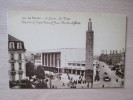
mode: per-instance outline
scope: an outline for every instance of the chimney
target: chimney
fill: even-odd
[[[120,49],[120,53],[121,55],[121,51]]]
[[[113,55],[115,53],[114,49],[113,51]]]

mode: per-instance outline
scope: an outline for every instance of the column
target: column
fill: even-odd
[[[80,70],[80,75],[82,75],[82,70]]]
[[[50,54],[50,67],[52,67],[52,54]]]
[[[55,52],[53,55],[53,67],[55,67]]]
[[[12,81],[15,81],[15,75],[12,75]]]
[[[48,65],[50,68],[50,54],[48,54]]]
[[[49,54],[49,61],[50,59],[49,63],[50,61],[49,65],[51,68],[51,54]]]
[[[22,79],[22,74],[19,74],[19,81],[23,80]]]
[[[57,59],[57,67],[59,67],[59,55],[58,53],[56,57]]]
[[[45,66],[47,66],[47,55],[45,54],[44,53],[45,57],[44,55],[45,59],[44,57],[45,61],[44,59],[45,63]]]
[[[53,52],[51,55],[51,65],[53,68]]]
[[[47,67],[48,65],[48,59],[49,61],[48,57],[48,53],[47,56]]]
[[[71,69],[71,74],[73,74],[73,69]]]
[[[75,70],[75,74],[77,75],[77,70]]]
[[[43,61],[43,65],[45,66],[45,54],[42,54],[43,58],[42,56],[43,60],[42,58]]]
[[[55,52],[55,67],[57,67],[57,54]]]

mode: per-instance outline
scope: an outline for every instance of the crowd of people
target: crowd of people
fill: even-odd
[[[67,75],[69,82],[67,84],[68,87],[72,88],[76,88],[76,85],[79,84],[86,84],[87,83],[85,79],[83,74],[80,75],[78,79],[73,79],[73,77],[69,77],[71,76],[67,73]]]

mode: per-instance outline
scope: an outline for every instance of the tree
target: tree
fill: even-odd
[[[45,79],[45,75],[44,68],[41,66],[37,66],[37,74],[36,74],[38,79]]]
[[[32,84],[29,80],[25,79],[21,81],[20,87],[23,88],[32,88]]]
[[[34,64],[30,62],[27,62],[26,65],[26,76],[28,76],[31,80],[32,76],[34,76],[35,74]]]

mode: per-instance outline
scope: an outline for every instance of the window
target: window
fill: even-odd
[[[22,65],[23,64],[19,63],[19,70],[22,70]]]
[[[9,43],[9,48],[12,49],[16,48],[14,47],[14,43],[12,42]]]
[[[73,63],[73,66],[76,66],[76,63]]]
[[[18,59],[21,60],[22,59],[21,54],[18,54]]]
[[[11,60],[14,60],[14,55],[15,54],[11,53]]]
[[[15,70],[14,65],[14,63],[12,63],[11,66],[11,70]]]
[[[80,66],[80,64],[77,64],[77,66]]]
[[[82,64],[82,66],[85,66],[85,64]]]
[[[17,49],[22,49],[22,43],[17,43]]]
[[[68,65],[71,65],[71,63],[68,63]]]

